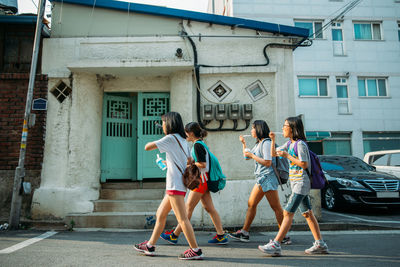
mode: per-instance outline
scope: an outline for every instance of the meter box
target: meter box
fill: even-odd
[[[245,120],[251,120],[253,117],[253,111],[252,104],[245,104],[243,105],[242,114],[242,118]]]
[[[226,106],[225,104],[219,104],[216,106],[216,110],[215,119],[218,120],[223,120],[227,119],[227,115]]]
[[[228,115],[229,119],[233,120],[237,120],[240,119],[240,105],[238,104],[230,104],[228,110]]]
[[[202,120],[205,121],[210,121],[214,119],[214,113],[213,106],[210,104],[205,104],[207,105],[203,105],[202,114]]]

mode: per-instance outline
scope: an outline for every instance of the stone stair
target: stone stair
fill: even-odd
[[[68,214],[65,219],[66,224],[73,228],[112,228],[135,229],[150,229],[154,227],[157,209],[165,193],[165,182],[122,182],[120,183],[108,183],[102,184],[99,200],[94,201],[94,210],[92,213],[80,214]],[[171,212],[167,219],[167,228],[176,225],[176,220],[171,210]]]

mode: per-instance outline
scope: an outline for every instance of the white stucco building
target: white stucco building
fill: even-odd
[[[373,0],[354,1],[346,0],[312,0],[308,1],[296,0],[268,0],[264,1],[250,0],[234,0],[234,16],[308,28],[314,45],[307,49],[297,49],[294,53],[294,98],[297,114],[304,114],[307,138],[312,141],[312,149],[316,152],[326,154],[350,154],[362,158],[366,152],[378,150],[400,148],[400,2],[392,0],[377,1]]]
[[[200,120],[210,131],[206,141],[219,160],[228,179],[226,189],[213,196],[225,226],[237,226],[243,223],[250,191],[254,184],[253,163],[244,161],[238,136],[249,133],[252,119],[265,119],[272,130],[279,130],[285,117],[295,114],[292,59],[293,48],[307,36],[307,31],[296,27],[181,10],[107,0],[53,0],[51,38],[44,40],[42,72],[48,75],[49,90],[44,160],[40,188],[34,192],[32,211],[34,218],[62,218],[79,226],[92,227],[143,227],[152,221],[159,201],[153,202],[165,191],[152,188],[152,181],[161,181],[165,175],[155,164],[156,152],[144,152],[144,144],[162,138],[162,131],[156,128],[154,122],[160,122],[160,116],[169,110],[181,113],[184,123]],[[276,224],[273,213],[264,200],[254,225]],[[191,220],[196,225],[212,225],[199,206]],[[281,195],[282,205],[286,202],[289,194],[287,189]],[[142,216],[138,224],[129,224],[135,216]],[[119,181],[117,190],[108,184]],[[83,216],[91,217],[85,223]],[[119,221],[110,223],[117,216]],[[206,112],[210,106],[213,113]]]

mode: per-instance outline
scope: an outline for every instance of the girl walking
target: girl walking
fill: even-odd
[[[251,136],[256,139],[256,144],[251,151],[247,151],[246,141],[243,136],[238,137],[242,144],[244,157],[248,160],[253,159],[255,162],[255,169],[254,173],[256,178],[256,183],[253,188],[248,201],[248,207],[244,224],[241,230],[239,230],[235,233],[228,234],[232,238],[244,242],[249,242],[249,229],[255,217],[258,204],[264,196],[265,196],[275,214],[276,220],[280,227],[283,219],[283,211],[280,203],[277,189],[279,183],[272,167],[271,144],[269,137],[270,130],[266,122],[262,120],[255,120],[252,126]],[[289,237],[284,240],[285,244],[290,244],[291,242]]]
[[[191,218],[193,211],[199,202],[201,201],[203,207],[209,214],[217,232],[213,239],[209,240],[208,243],[217,244],[227,244],[228,240],[223,230],[220,217],[214,206],[210,192],[208,189],[207,182],[209,178],[210,162],[210,157],[203,141],[203,140],[207,135],[207,131],[201,128],[198,122],[191,122],[186,125],[185,129],[187,140],[194,143],[191,153],[192,153],[192,157],[196,159],[195,162],[196,166],[201,170],[201,182],[198,188],[190,191],[186,204],[186,209],[189,220]],[[182,231],[180,223],[173,231],[162,233],[160,237],[172,244],[177,244],[178,238]]]
[[[312,211],[309,196],[311,186],[310,179],[306,172],[311,173],[311,166],[309,152],[305,137],[303,123],[299,117],[290,117],[285,120],[283,127],[283,136],[290,139],[289,143],[275,149],[275,134],[270,132],[271,142],[271,153],[274,157],[278,156],[287,158],[290,162],[289,173],[289,177],[292,193],[286,206],[284,212],[284,218],[278,233],[275,238],[265,245],[257,247],[263,252],[275,256],[281,256],[281,244],[285,236],[290,229],[295,212],[299,207],[302,214],[306,219],[309,227],[315,240],[312,247],[305,250],[305,254],[325,254],[329,253],[327,244],[323,240],[320,231],[319,225]],[[297,144],[297,155],[294,148]]]
[[[135,244],[134,248],[138,251],[150,256],[154,256],[156,243],[165,226],[167,216],[171,209],[173,210],[177,220],[182,229],[189,244],[190,248],[180,255],[179,259],[187,260],[202,259],[203,255],[202,250],[198,247],[193,229],[186,212],[184,200],[186,192],[186,188],[183,183],[182,174],[180,170],[185,170],[187,163],[189,152],[189,148],[187,143],[182,121],[180,114],[176,112],[170,112],[162,116],[162,126],[165,136],[159,140],[147,143],[145,147],[145,151],[159,149],[160,153],[166,152],[166,160],[168,168],[166,178],[166,194],[159,207],[156,214],[156,223],[149,241],[145,241],[139,244]]]

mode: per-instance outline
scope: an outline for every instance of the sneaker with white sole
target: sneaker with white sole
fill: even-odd
[[[230,233],[229,236],[230,237],[235,240],[241,241],[244,242],[249,242],[249,235],[245,235],[241,230],[238,230],[238,231],[234,233]]]
[[[207,242],[211,244],[216,244],[220,245],[222,244],[224,245],[229,243],[229,241],[226,234],[222,235],[222,237],[219,237],[217,233],[212,239]]]
[[[292,242],[289,236],[285,236],[287,237],[284,237],[281,243],[283,245],[291,245],[292,243]]]
[[[172,230],[171,232],[169,232],[161,233],[160,237],[164,240],[168,242],[169,243],[174,245],[178,243],[178,239],[179,237],[174,235]]]
[[[134,249],[145,254],[147,256],[154,256],[155,254],[155,248],[154,246],[150,247],[147,246],[148,241],[147,240],[139,244],[135,244],[134,247]]]
[[[203,258],[203,254],[201,249],[200,249],[196,252],[192,249],[191,248],[187,250],[182,254],[178,257],[178,259],[185,260],[202,260]]]
[[[281,256],[281,247],[279,243],[271,239],[269,243],[264,245],[265,246],[258,246],[258,249],[263,252],[273,256]]]
[[[305,253],[308,254],[329,254],[329,252],[327,244],[324,242],[315,241],[313,244],[313,246],[308,249],[305,250]]]

